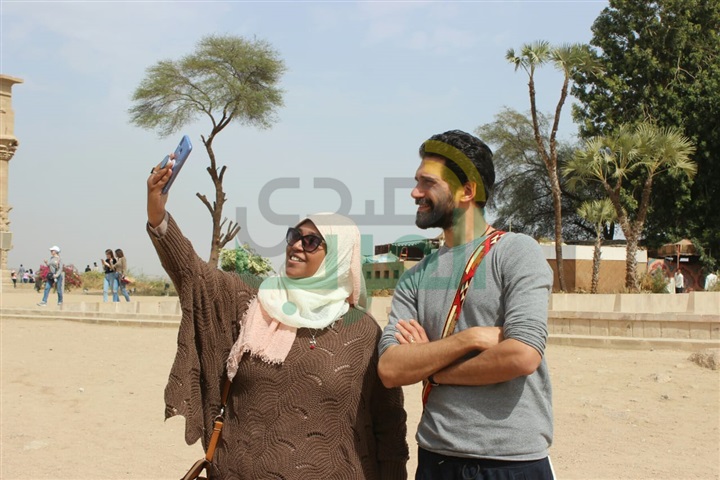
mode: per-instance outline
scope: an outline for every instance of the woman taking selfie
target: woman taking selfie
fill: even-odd
[[[185,440],[189,445],[200,439],[207,450],[215,417],[219,414],[224,378],[232,378],[221,434],[209,469],[209,478],[358,479],[405,479],[408,452],[402,390],[384,388],[377,375],[377,344],[381,331],[372,317],[356,307],[364,305],[364,287],[361,276],[359,231],[349,218],[332,214],[312,215],[287,231],[286,260],[278,275],[263,280],[247,275],[223,272],[199,258],[165,208],[168,195],[160,194],[171,175],[172,163],[163,168],[156,167],[148,180],[148,231],[163,266],[177,289],[183,313],[178,338],[177,352],[165,392],[166,416],[183,415],[186,419]]]

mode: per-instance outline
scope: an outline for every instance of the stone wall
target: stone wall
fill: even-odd
[[[583,346],[630,348],[669,348],[691,350],[703,348],[720,348],[720,292],[693,292],[686,294],[551,294],[548,319],[549,343],[567,344]],[[369,310],[381,326],[386,325],[392,297],[373,297]]]

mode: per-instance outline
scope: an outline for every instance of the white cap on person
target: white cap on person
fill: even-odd
[[[49,248],[50,251],[54,251],[58,253],[60,253],[61,250],[59,246],[55,245]]]

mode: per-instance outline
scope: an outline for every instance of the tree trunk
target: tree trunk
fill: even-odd
[[[552,193],[555,222],[555,243],[556,265],[558,276],[560,290],[564,292],[567,291],[565,281],[562,248],[563,239],[562,234],[562,217],[561,192],[557,176],[551,178]]]
[[[222,207],[225,200],[225,196],[221,185],[216,191],[215,207],[213,210],[212,217],[213,225],[211,241],[211,248],[208,263],[213,266],[217,266],[219,258],[221,229],[221,223]]]
[[[615,222],[609,222],[603,226],[603,239],[606,240],[613,240],[614,238],[615,226]]]
[[[617,217],[617,221],[626,239],[626,275],[625,288],[629,291],[637,291],[636,271],[637,267],[636,254],[639,237],[639,232],[636,232],[634,224],[628,217],[620,202],[620,181],[618,180],[614,189],[606,182],[601,183],[605,190],[614,207]]]
[[[597,292],[599,281],[599,274],[601,258],[601,248],[603,239],[600,231],[598,231],[596,238],[594,249],[593,264],[591,291],[592,294],[596,294]]]
[[[631,227],[631,235],[626,235],[627,244],[626,247],[626,279],[625,286],[628,291],[633,292],[638,291],[637,282],[637,262],[636,255],[638,244],[639,236],[635,229]]]
[[[215,185],[215,201],[213,204],[212,215],[213,225],[211,241],[211,248],[208,263],[213,266],[218,266],[219,252],[224,244],[221,244],[222,228],[224,222],[222,222],[222,212],[226,197],[224,193],[221,177],[216,174],[211,176]]]
[[[196,194],[206,206],[211,214],[213,226],[212,229],[210,255],[207,263],[213,266],[218,266],[221,231],[222,225],[221,220],[225,196],[222,185],[222,175],[224,169],[219,175],[212,145],[213,140],[218,128],[217,126],[206,139],[202,138],[210,160],[210,165],[207,170],[213,182],[215,189],[215,201],[211,204],[204,195]]]
[[[531,114],[535,139],[538,151],[544,161],[550,181],[551,185],[555,222],[555,243],[556,265],[560,290],[564,292],[566,291],[562,250],[562,211],[561,194],[557,169],[557,159],[550,156],[545,147],[540,131],[537,113],[536,100],[536,95],[534,81],[534,70],[531,70],[528,84],[531,108]],[[551,149],[553,148],[553,144],[551,144]]]
[[[635,292],[639,290],[637,279],[637,265],[636,254],[641,233],[642,233],[646,216],[649,208],[650,200],[650,194],[652,186],[652,176],[649,176],[644,183],[643,189],[636,217],[634,221],[628,222],[628,232],[624,232],[627,240],[626,275],[626,288],[630,291]]]

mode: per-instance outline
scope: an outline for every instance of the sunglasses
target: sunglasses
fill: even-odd
[[[294,227],[289,227],[286,236],[286,241],[288,245],[293,245],[300,240],[304,251],[308,253],[311,253],[317,250],[324,242],[322,238],[313,234],[303,235],[299,229]]]

